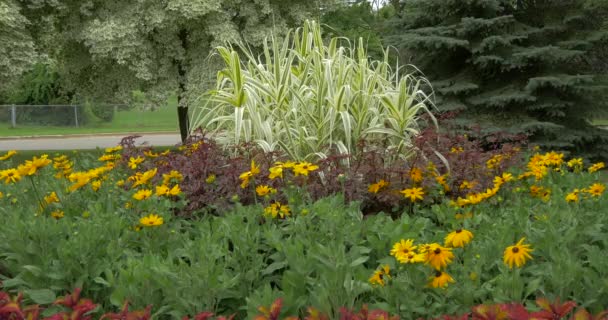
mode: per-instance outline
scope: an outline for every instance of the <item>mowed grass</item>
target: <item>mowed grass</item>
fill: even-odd
[[[70,126],[19,125],[15,128],[11,128],[10,123],[0,123],[0,136],[28,136],[51,135],[82,134],[107,133],[128,133],[151,132],[178,132],[177,112],[176,108],[168,106],[155,111],[141,111],[137,110],[121,111],[117,112],[111,122],[103,122],[89,123],[80,127]]]

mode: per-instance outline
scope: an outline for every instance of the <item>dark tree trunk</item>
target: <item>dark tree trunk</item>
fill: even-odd
[[[189,134],[190,126],[189,122],[188,107],[186,96],[186,84],[187,80],[186,61],[187,57],[185,56],[180,60],[176,61],[178,68],[179,81],[178,104],[178,119],[180,134],[182,142],[185,142]],[[185,52],[187,52],[187,31],[184,29],[182,29],[179,34],[180,41]]]

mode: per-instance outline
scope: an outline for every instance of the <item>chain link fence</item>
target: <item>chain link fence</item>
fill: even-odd
[[[177,117],[177,110],[171,107],[153,108],[136,107],[122,104],[99,104],[91,105],[85,104],[63,105],[5,105],[0,105],[0,135],[4,136],[11,135],[24,135],[75,133],[115,132],[177,132],[178,128]]]

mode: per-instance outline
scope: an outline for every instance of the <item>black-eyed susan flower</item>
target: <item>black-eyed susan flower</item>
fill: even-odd
[[[448,247],[452,247],[456,248],[459,247],[463,247],[471,241],[473,237],[473,234],[469,231],[465,229],[458,229],[448,234],[445,238],[445,246]]]
[[[133,195],[133,199],[139,200],[139,201],[147,199],[152,195],[152,190],[146,189],[142,189],[138,191]]]
[[[91,183],[91,187],[93,191],[98,191],[100,188],[102,184],[102,181],[100,180],[96,180],[92,182]]]
[[[583,167],[583,159],[581,158],[575,158],[568,161],[567,164],[568,167],[573,169],[574,172],[578,172],[582,171]]]
[[[210,174],[205,180],[205,181],[207,184],[211,184],[215,182],[216,180],[216,175],[214,174]]]
[[[385,286],[385,285],[391,277],[390,274],[390,267],[387,265],[383,265],[380,269],[376,270],[372,276],[368,280],[372,285],[376,285]]]
[[[411,253],[415,253],[415,249],[417,248],[414,244],[414,239],[402,239],[398,242],[396,242],[390,252],[390,255],[394,256],[400,263],[406,263],[410,262],[409,255]]]
[[[412,167],[409,172],[409,176],[412,182],[417,183],[419,183],[423,181],[423,172],[420,168],[416,167]]]
[[[429,287],[438,288],[443,288],[447,287],[448,283],[453,283],[455,282],[453,278],[448,274],[446,272],[437,270],[432,277],[429,278],[429,282],[428,285]]]
[[[120,146],[110,147],[105,149],[105,153],[112,153],[120,151],[124,148],[123,147],[119,145]]]
[[[51,213],[51,217],[52,217],[57,220],[58,220],[64,217],[64,212],[61,210],[56,210],[52,212]]]
[[[13,150],[9,150],[7,153],[1,156],[0,157],[0,161],[8,160],[9,159],[13,156],[17,154],[17,151]]]
[[[274,202],[264,209],[264,215],[268,217],[277,218],[277,217],[284,218],[291,215],[291,211],[290,207],[286,204],[282,204],[279,202]]]
[[[155,194],[158,196],[163,196],[167,195],[170,189],[167,185],[159,185],[161,186],[156,186],[156,190]]]
[[[588,168],[588,172],[591,173],[598,171],[603,168],[605,167],[605,166],[604,162],[599,162],[594,164]]]
[[[566,201],[569,202],[579,202],[579,194],[580,190],[578,189],[576,189],[572,192],[567,194],[565,198]]]
[[[383,179],[381,179],[381,180],[368,186],[368,192],[376,194],[377,193],[381,190],[389,185],[390,184]]]
[[[405,198],[409,198],[411,202],[415,202],[419,200],[423,200],[424,192],[422,188],[419,188],[416,187],[412,188],[408,188],[400,191],[401,194],[403,194]]]
[[[139,164],[141,164],[144,160],[144,158],[137,156],[136,158],[132,157],[131,156],[128,162],[128,164],[129,168],[133,169],[133,170],[137,168]]]
[[[3,179],[5,184],[14,183],[20,180],[21,180],[21,174],[19,174],[19,170],[12,168],[11,169],[1,170],[0,171],[0,178],[2,181]]]
[[[179,185],[177,184],[176,184],[168,191],[167,195],[172,196],[177,196],[181,194],[181,189]]]
[[[262,197],[263,196],[267,196],[265,195],[276,193],[277,191],[277,190],[273,188],[266,185],[258,185],[255,190],[258,196]]]
[[[302,175],[307,177],[309,173],[318,169],[319,168],[318,166],[308,162],[300,162],[295,164],[292,170],[296,177],[297,176]]]
[[[171,183],[169,182],[179,182],[183,180],[183,176],[179,171],[175,170],[171,170],[168,174],[163,174],[163,184],[168,185]]]
[[[519,268],[525,264],[527,259],[532,259],[532,256],[529,254],[534,250],[530,248],[531,244],[524,244],[525,237],[519,240],[515,245],[509,246],[505,249],[504,253],[503,258],[504,263],[508,265],[512,269],[514,264]]]
[[[435,177],[436,182],[443,187],[446,192],[449,192],[451,189],[447,182],[447,174],[443,174],[445,175],[439,175]]]
[[[157,168],[153,168],[153,169],[146,171],[142,173],[137,173],[136,175],[132,176],[134,178],[129,177],[130,180],[134,180],[132,187],[133,188],[135,188],[141,185],[145,185],[146,184],[155,176],[157,172]]]
[[[585,191],[594,197],[599,197],[603,194],[606,189],[606,186],[601,183],[595,183],[585,190]]]
[[[52,192],[46,196],[44,196],[44,200],[46,204],[57,203],[59,202],[59,199],[55,191]]]
[[[164,223],[163,218],[156,214],[148,214],[150,215],[140,218],[140,223],[142,226],[149,227],[153,227],[162,225]]]
[[[446,267],[450,263],[451,263],[454,256],[451,248],[442,247],[441,245],[435,243],[430,245],[430,246],[426,252],[425,263],[428,264],[437,270],[441,270],[441,269]]]
[[[260,168],[256,165],[254,161],[252,159],[250,170],[243,173],[239,176],[239,179],[241,179],[241,188],[246,188],[249,184],[251,179],[256,175],[260,173]]]
[[[462,190],[470,190],[474,188],[477,183],[474,181],[469,181],[465,180],[460,184],[459,189]]]
[[[450,153],[457,154],[464,152],[464,148],[460,146],[456,147],[451,147],[450,152]]]

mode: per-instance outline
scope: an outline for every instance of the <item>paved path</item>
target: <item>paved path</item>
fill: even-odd
[[[97,134],[95,135],[61,136],[27,137],[0,137],[0,151],[11,150],[57,150],[88,149],[103,148],[115,146],[120,142],[123,137],[134,134]],[[145,144],[153,146],[172,146],[181,142],[180,137],[178,133],[142,133],[140,138],[136,139],[136,145],[140,145]]]

